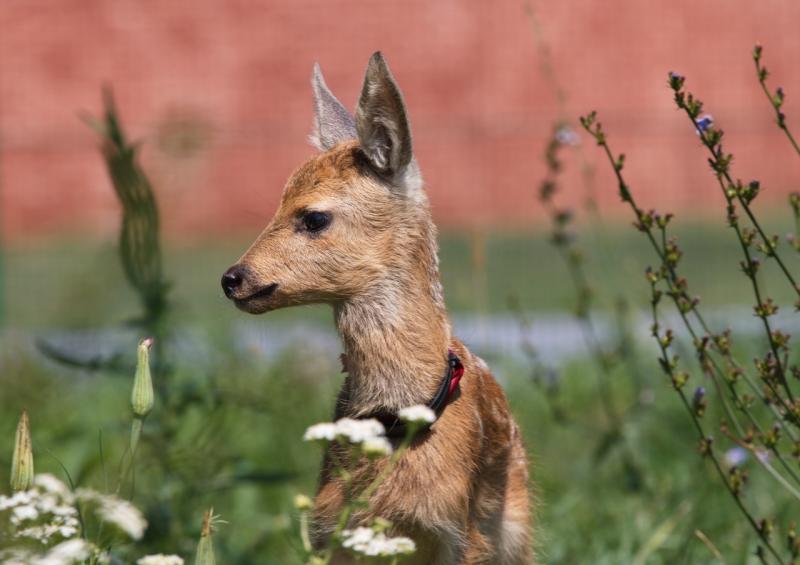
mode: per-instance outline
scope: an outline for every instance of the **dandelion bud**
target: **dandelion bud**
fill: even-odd
[[[311,498],[303,494],[297,494],[294,498],[294,505],[297,510],[303,512],[311,510],[313,506],[313,502]]]
[[[29,489],[32,485],[34,473],[32,446],[29,422],[27,411],[23,409],[16,431],[15,444],[12,458],[11,477],[10,483],[12,491],[23,491]]]
[[[149,360],[149,349],[153,342],[153,338],[148,338],[141,341],[138,347],[138,358],[133,388],[131,398],[131,403],[134,415],[140,418],[146,417],[152,409],[154,402],[154,395]]]
[[[216,517],[213,514],[213,507],[204,514],[200,540],[198,544],[195,560],[195,565],[215,565],[215,558],[212,540],[213,528],[213,524]]]

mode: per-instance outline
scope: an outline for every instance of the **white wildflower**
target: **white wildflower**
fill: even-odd
[[[70,539],[79,533],[78,511],[74,508],[72,493],[57,479],[51,475],[37,475],[33,480],[33,487],[25,491],[20,491],[10,497],[0,496],[0,511],[9,510],[7,521],[12,527],[13,537],[32,539],[48,545],[54,538]]]
[[[91,501],[97,504],[97,515],[103,520],[116,526],[133,540],[141,539],[147,526],[147,522],[141,512],[132,504],[115,496],[103,494],[89,489],[78,489],[77,494],[79,499]]]
[[[183,565],[184,561],[182,558],[176,555],[155,554],[145,556],[137,560],[137,565]]]
[[[347,418],[343,418],[333,423],[322,423],[316,424],[308,428],[302,438],[306,441],[332,441],[338,439],[342,439],[354,444],[361,444],[366,441],[384,436],[385,432],[383,425],[377,420],[373,419],[359,420]]]
[[[43,556],[32,560],[32,565],[67,565],[86,560],[93,554],[93,547],[83,539],[77,538],[62,542],[51,549]]]
[[[337,429],[335,424],[331,423],[319,423],[309,427],[306,431],[303,437],[304,441],[317,441],[324,440],[331,441],[335,439],[337,434]]]
[[[361,449],[368,455],[377,456],[390,455],[393,451],[392,446],[386,438],[382,437],[373,437],[365,440],[361,445]]]
[[[6,550],[0,550],[0,562],[4,565],[30,565],[34,558],[32,554],[29,551],[17,548],[11,548]]]
[[[130,537],[135,540],[141,539],[147,526],[147,523],[142,514],[135,506],[128,502],[114,497],[106,496],[102,500],[98,509],[98,515],[104,520],[117,526]]]
[[[78,512],[73,506],[65,505],[59,505],[57,506],[50,507],[48,511],[53,514],[59,516],[77,516]]]
[[[19,505],[28,504],[39,494],[36,491],[31,490],[27,491],[19,491],[11,496],[0,495],[0,511],[6,510],[10,508],[13,508]]]
[[[39,513],[35,505],[30,504],[28,505],[23,505],[15,507],[12,511],[11,522],[16,525],[26,520],[35,520],[39,517]]]
[[[65,538],[70,538],[75,536],[78,532],[77,525],[73,526],[74,525],[62,525],[57,528],[58,534]]]
[[[337,435],[346,439],[352,443],[361,443],[369,439],[382,436],[386,433],[382,424],[377,419],[370,419],[360,420],[344,418],[336,421]]]
[[[16,530],[15,536],[32,539],[45,543],[48,543],[53,536],[59,536],[66,539],[74,537],[79,533],[79,523],[77,519],[73,517],[54,517],[51,522],[38,525],[34,525]]]
[[[408,423],[428,424],[433,423],[436,419],[436,415],[432,409],[424,405],[417,405],[409,407],[400,410],[398,414],[399,418]]]
[[[67,499],[71,497],[71,492],[67,486],[53,475],[48,473],[43,473],[41,474],[37,474],[34,479],[34,486],[45,492],[51,493]]]
[[[393,554],[411,554],[416,550],[416,546],[413,540],[407,537],[401,537],[390,538],[389,541],[392,547]]]
[[[342,546],[346,548],[355,548],[353,547],[369,543],[374,537],[375,533],[373,529],[366,527],[358,527],[354,530],[345,529],[342,533],[343,539]]]
[[[341,533],[343,537],[342,546],[358,553],[368,556],[392,556],[413,553],[416,548],[414,542],[410,538],[404,537],[396,537],[392,538],[388,537],[382,532],[375,532],[373,529],[365,527],[359,527],[353,530],[345,530]]]

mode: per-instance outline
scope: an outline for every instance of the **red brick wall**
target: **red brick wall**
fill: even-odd
[[[99,111],[101,84],[112,84],[129,133],[143,141],[146,164],[158,188],[168,231],[186,235],[257,229],[270,216],[288,172],[312,151],[306,140],[311,121],[309,76],[313,61],[319,61],[334,92],[351,108],[355,102],[366,60],[375,49],[384,50],[410,108],[416,150],[439,221],[458,225],[532,223],[540,215],[533,190],[542,173],[541,153],[558,108],[550,85],[542,77],[534,37],[522,2],[463,0],[292,0],[4,0],[0,5],[0,180],[3,232],[10,241],[65,230],[111,231],[117,222],[116,204],[97,153],[95,136],[77,117],[80,111]],[[800,70],[795,63],[800,52],[800,2],[793,0],[650,0],[536,2],[535,7],[572,115],[598,109],[616,149],[628,153],[629,179],[645,205],[701,211],[719,198],[702,153],[685,119],[674,110],[665,83],[667,70],[681,71],[728,134],[728,147],[736,152],[735,172],[744,179],[759,176],[765,185],[765,199],[778,199],[799,185],[800,163],[781,137],[754,78],[750,50],[755,41],[763,43],[774,86],[782,84],[788,93],[787,113],[800,132]],[[612,214],[620,212],[607,168],[601,165],[597,178],[602,200]],[[577,175],[569,175],[568,198],[582,194]],[[594,162],[598,151],[587,143],[583,150]]]

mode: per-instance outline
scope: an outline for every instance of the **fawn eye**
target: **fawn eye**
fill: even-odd
[[[327,227],[331,222],[331,215],[325,212],[313,211],[308,211],[302,217],[302,224],[307,231],[313,233],[317,233]]]

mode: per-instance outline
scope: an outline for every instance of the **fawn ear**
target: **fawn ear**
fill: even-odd
[[[315,63],[312,74],[312,85],[315,109],[314,126],[309,138],[312,144],[322,151],[328,150],[340,142],[357,138],[355,121],[348,111],[331,92],[325,82],[319,64]]]
[[[390,178],[401,185],[411,164],[414,170],[411,135],[402,96],[381,53],[377,51],[370,59],[366,71],[362,91],[355,114],[358,137],[362,150],[369,160],[370,164],[377,172]]]

